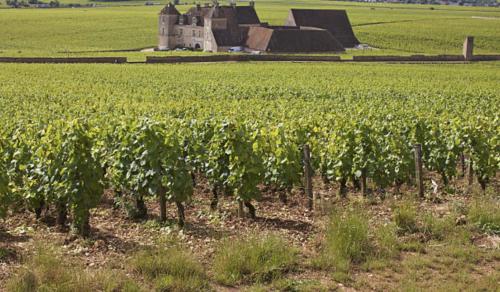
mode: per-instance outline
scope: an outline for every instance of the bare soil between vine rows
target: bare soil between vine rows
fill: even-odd
[[[52,210],[48,210],[42,220],[37,221],[31,212],[18,213],[7,218],[0,227],[0,248],[9,252],[0,262],[0,292],[8,278],[12,276],[35,251],[38,243],[49,243],[62,248],[65,259],[83,262],[87,269],[111,268],[123,270],[127,276],[135,277],[123,264],[136,251],[148,246],[158,245],[158,238],[171,235],[176,237],[195,254],[197,259],[205,266],[208,274],[212,273],[210,267],[214,254],[222,240],[243,235],[255,235],[269,233],[276,233],[288,240],[290,244],[298,248],[302,263],[297,270],[290,273],[286,277],[293,280],[316,281],[329,290],[377,290],[396,289],[405,275],[399,275],[390,267],[372,271],[354,268],[353,273],[354,282],[347,285],[333,281],[330,272],[312,269],[307,263],[317,252],[323,239],[330,212],[333,206],[344,205],[354,201],[364,202],[370,217],[370,224],[384,224],[392,220],[391,204],[396,200],[390,190],[385,193],[373,191],[371,199],[363,198],[359,192],[350,187],[347,199],[338,200],[336,186],[326,186],[318,179],[314,179],[315,190],[321,199],[320,207],[314,212],[307,210],[307,199],[301,190],[294,190],[287,203],[283,203],[278,199],[278,195],[269,190],[263,189],[262,199],[254,204],[257,210],[257,220],[243,219],[237,216],[237,206],[230,197],[222,197],[219,202],[219,211],[210,211],[211,190],[204,181],[198,182],[192,202],[186,205],[186,227],[180,231],[175,224],[177,215],[175,205],[169,205],[168,212],[170,220],[167,224],[158,224],[159,207],[153,199],[148,201],[148,220],[135,221],[128,218],[123,210],[114,208],[111,190],[107,192],[98,208],[92,211],[91,225],[93,234],[87,239],[81,239],[67,232],[61,232],[56,228]],[[454,195],[443,195],[441,189],[434,194],[428,178],[426,182],[431,198],[420,202],[420,209],[430,211],[439,217],[449,214],[452,204],[459,202],[467,203],[470,198],[466,193],[466,187],[461,179],[451,183],[455,191]],[[472,271],[467,271],[474,278],[480,278],[486,275],[498,276],[500,269],[500,256],[498,252],[488,261],[479,261]],[[483,234],[472,239],[478,249],[499,251],[500,237]],[[428,245],[424,254],[403,251],[399,260],[392,266],[396,266],[409,257],[431,257],[441,248]],[[248,286],[228,287],[213,283],[214,289],[218,291],[239,291]],[[402,196],[412,196],[417,192],[412,188],[402,188]],[[426,277],[440,278],[440,268],[434,268]],[[496,194],[500,193],[497,178],[491,186]]]

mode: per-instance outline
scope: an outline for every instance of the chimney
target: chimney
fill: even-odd
[[[463,47],[463,55],[466,61],[469,61],[473,59],[473,55],[474,37],[472,36],[467,36],[464,42]]]
[[[200,4],[196,4],[196,8],[198,12],[199,11],[201,10],[201,5]]]
[[[255,7],[255,2],[252,0],[249,1],[249,6],[251,7]]]

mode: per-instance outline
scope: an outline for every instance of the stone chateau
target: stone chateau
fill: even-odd
[[[292,9],[284,26],[272,26],[260,21],[255,9],[255,5],[252,0],[248,6],[238,6],[234,4],[225,6],[220,5],[216,2],[212,4],[198,5],[189,9],[187,13],[181,14],[173,4],[167,4],[161,11],[159,17],[159,50],[169,50],[177,48],[190,48],[213,52],[226,52],[232,48],[236,48],[251,51],[276,52],[340,52],[348,48],[356,46],[360,43],[355,36],[345,10],[330,10]]]

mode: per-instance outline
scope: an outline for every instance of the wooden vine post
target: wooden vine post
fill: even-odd
[[[361,191],[363,196],[366,196],[368,192],[367,186],[367,182],[366,171],[367,170],[363,169],[361,175]]]
[[[466,173],[466,169],[465,156],[463,152],[460,155],[460,163],[461,171],[460,175],[462,178],[465,177]]]
[[[162,222],[166,222],[167,218],[167,209],[166,190],[164,187],[160,187],[158,196],[159,194],[160,213],[160,221]]]
[[[421,144],[417,144],[414,146],[415,150],[415,157],[416,177],[416,181],[418,192],[418,197],[423,199],[424,195],[423,172],[422,159],[422,146]]]
[[[244,202],[240,199],[237,200],[238,204],[238,217],[243,218],[245,218],[245,212],[243,203]]]
[[[473,162],[471,157],[469,157],[468,162],[468,186],[472,186],[474,181],[474,177]]]
[[[310,157],[310,148],[308,144],[304,145],[304,168],[305,188],[305,192],[308,198],[308,206],[309,210],[314,210],[315,204],[316,199],[313,193],[312,180],[312,171]]]

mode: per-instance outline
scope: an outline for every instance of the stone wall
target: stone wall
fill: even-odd
[[[473,61],[496,61],[500,60],[500,55],[474,55],[472,58]]]
[[[231,62],[254,61],[285,61],[310,62],[314,61],[329,62],[337,62],[341,61],[340,56],[298,56],[276,55],[214,55],[210,56],[182,56],[162,57],[148,56],[145,63],[177,63],[200,62]]]
[[[359,62],[409,62],[413,61],[417,62],[440,61],[465,61],[465,58],[461,55],[436,55],[432,56],[420,55],[414,55],[410,56],[354,56],[352,61]]]
[[[81,57],[59,58],[40,58],[32,57],[34,58],[22,57],[0,57],[0,63],[113,63],[111,64],[120,63],[127,63],[127,57]]]

